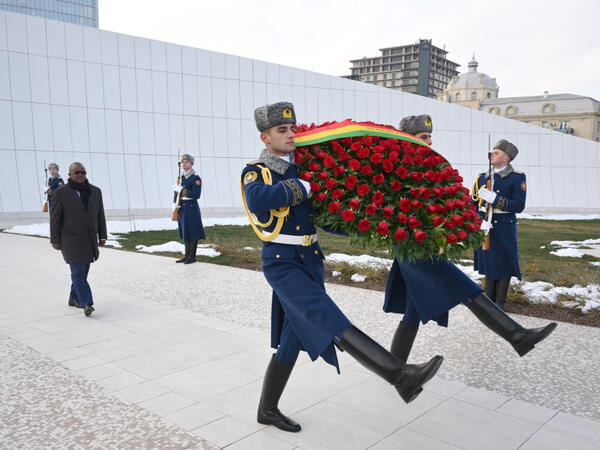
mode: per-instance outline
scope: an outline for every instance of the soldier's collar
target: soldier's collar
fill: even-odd
[[[283,159],[269,152],[264,148],[258,159],[258,162],[265,164],[268,168],[272,170],[281,175],[284,175],[291,165],[295,165],[295,159],[291,153],[290,158],[291,163]]]
[[[54,179],[59,177],[60,175],[58,174],[56,175],[52,175],[51,174],[50,179]]]
[[[188,172],[184,172],[184,174],[183,174],[186,179],[188,179],[190,176],[195,175],[195,172],[193,168]]]
[[[498,172],[495,173],[502,178],[504,178],[508,176],[508,175],[514,171],[514,170],[510,163],[505,167],[505,168]]]

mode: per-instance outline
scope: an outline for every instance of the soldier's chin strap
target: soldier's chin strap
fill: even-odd
[[[254,214],[250,212],[246,201],[243,182],[240,179],[241,193],[246,214],[255,233],[262,241],[269,242],[276,238],[279,234],[282,228],[285,218],[289,215],[290,207],[282,207],[278,209],[271,209],[269,220],[265,223],[260,222]],[[257,166],[261,168],[261,175],[265,184],[272,185],[272,177],[270,169],[257,164]],[[275,216],[277,220],[274,230],[269,234],[265,235],[259,227],[266,228],[272,223]]]

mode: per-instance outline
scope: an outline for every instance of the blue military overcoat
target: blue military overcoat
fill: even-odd
[[[412,302],[422,322],[425,323],[430,320],[435,320],[440,326],[448,326],[448,312],[451,308],[482,291],[481,287],[474,282],[452,263],[441,257],[410,262],[397,258],[394,261],[388,277],[383,308],[385,312],[406,313],[408,303]]]
[[[341,336],[351,323],[324,290],[324,277],[323,254],[317,241],[307,246],[264,242],[261,254],[264,275],[272,289],[271,346],[276,349],[281,343],[283,322],[286,317],[303,348],[313,361],[319,356],[339,369],[333,340],[334,336]],[[303,236],[315,234],[316,230],[312,220],[312,209],[307,199],[307,192],[300,182],[297,168],[291,163],[271,165],[268,161],[278,157],[265,155],[265,150],[261,156],[266,162],[250,162],[243,170],[241,176],[246,203],[248,208],[261,223],[266,223],[270,216],[269,210],[289,206],[289,214],[286,218],[280,233],[284,235]],[[271,185],[264,182],[262,169],[268,165],[272,179]],[[270,232],[276,227],[276,219],[263,230]]]
[[[474,268],[491,280],[497,280],[513,276],[522,280],[518,257],[517,226],[516,213],[522,212],[525,206],[526,196],[526,177],[524,173],[514,171],[510,165],[505,169],[494,175],[493,191],[498,195],[493,204],[494,209],[502,212],[493,212],[492,223],[493,227],[490,231],[490,249],[484,251],[481,247],[474,251]],[[487,186],[487,175],[483,173],[478,176],[476,183],[479,188]]]
[[[54,191],[65,184],[61,177],[57,175],[57,176],[48,178],[48,188],[46,192],[47,192],[48,196],[48,207],[50,208],[52,203],[52,199]]]
[[[205,233],[202,222],[200,210],[197,200],[200,198],[202,185],[200,177],[192,169],[188,175],[181,178],[181,189],[180,193],[181,201],[178,216],[179,235],[184,242],[205,239]]]

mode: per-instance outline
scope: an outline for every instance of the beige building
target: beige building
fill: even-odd
[[[440,100],[502,116],[568,134],[600,142],[600,102],[592,98],[573,94],[561,94],[549,95],[547,91],[543,95],[537,96],[510,97],[502,98],[498,97],[499,88],[495,79],[477,71],[478,64],[474,57],[468,64],[469,71],[454,77],[438,98]]]

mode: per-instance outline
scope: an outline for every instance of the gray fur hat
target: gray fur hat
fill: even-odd
[[[59,168],[58,164],[54,163],[50,163],[48,166],[48,169],[55,168],[58,172]]]
[[[289,102],[279,102],[272,104],[263,106],[256,108],[254,115],[257,128],[260,132],[262,132],[272,127],[282,124],[296,124],[296,118],[293,104]]]
[[[506,140],[503,139],[498,141],[494,147],[494,149],[500,149],[510,157],[511,161],[514,160],[518,153],[518,148],[513,144]]]
[[[191,155],[187,154],[183,154],[181,158],[181,161],[187,160],[194,164],[194,157]]]
[[[401,121],[399,126],[400,130],[410,134],[415,135],[422,132],[432,132],[432,121],[430,115],[422,114],[424,115],[410,116],[404,117]]]

